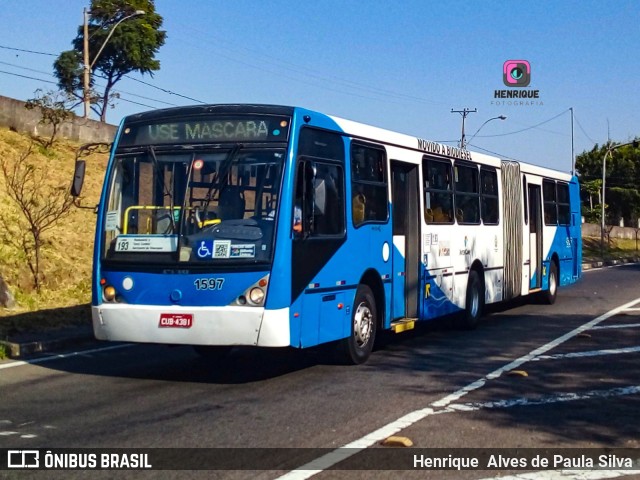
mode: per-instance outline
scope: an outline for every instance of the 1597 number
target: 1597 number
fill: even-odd
[[[199,278],[194,281],[194,284],[197,290],[221,290],[224,282],[224,278]]]

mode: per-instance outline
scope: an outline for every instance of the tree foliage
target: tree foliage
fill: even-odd
[[[625,225],[636,226],[640,215],[640,194],[638,190],[640,185],[640,148],[629,145],[613,149],[607,156],[605,184],[605,223],[617,226],[620,218],[624,219]],[[582,186],[583,214],[590,220],[600,219],[601,203],[602,174],[604,157],[607,151],[619,144],[609,143],[600,146],[596,144],[592,150],[584,152],[576,157],[576,167]]]
[[[93,63],[90,86],[91,90],[90,94],[92,110],[100,116],[101,121],[105,122],[107,109],[118,96],[113,90],[114,85],[125,75],[135,71],[152,76],[154,71],[160,70],[160,62],[155,59],[155,55],[166,40],[166,32],[161,30],[163,19],[155,10],[154,0],[91,0],[89,23],[89,64]],[[78,34],[72,43],[73,49],[61,53],[54,63],[54,71],[61,89],[81,100],[83,99],[83,55],[84,45],[83,25],[79,25]],[[141,9],[146,14],[129,18],[118,24],[122,19]],[[96,79],[105,85],[98,94],[96,87]],[[110,33],[111,37],[106,41]]]

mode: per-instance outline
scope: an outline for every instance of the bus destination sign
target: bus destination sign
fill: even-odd
[[[125,125],[120,141],[120,146],[150,145],[165,144],[192,144],[205,143],[253,141],[260,142],[285,142],[288,138],[290,119],[282,116],[260,116],[225,117],[181,119],[169,120],[159,123]]]

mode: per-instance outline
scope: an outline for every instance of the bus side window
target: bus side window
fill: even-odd
[[[453,189],[451,179],[451,163],[446,160],[436,160],[425,156],[423,159],[424,195],[425,221],[429,223],[453,223],[454,216],[453,203]]]
[[[367,145],[354,142],[351,146],[351,168],[352,208],[352,221],[355,228],[364,223],[371,222],[386,222],[388,218],[388,193],[386,173],[386,151],[379,145]]]
[[[319,236],[342,235],[345,227],[344,180],[343,168],[339,165],[306,160],[299,163],[296,181],[296,189],[293,216],[293,226],[294,236],[314,237]]]

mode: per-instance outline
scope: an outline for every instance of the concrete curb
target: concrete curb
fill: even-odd
[[[80,327],[71,331],[65,330],[60,332],[52,331],[43,332],[41,339],[30,339],[22,341],[0,341],[0,345],[2,345],[6,348],[9,358],[14,359],[18,359],[38,353],[45,353],[95,342],[96,340],[93,334],[91,327]],[[31,336],[38,336],[36,334]]]
[[[587,262],[582,264],[582,271],[611,266],[627,264],[640,263],[640,258],[636,257],[629,257],[622,259],[617,259],[601,261],[597,261]]]

